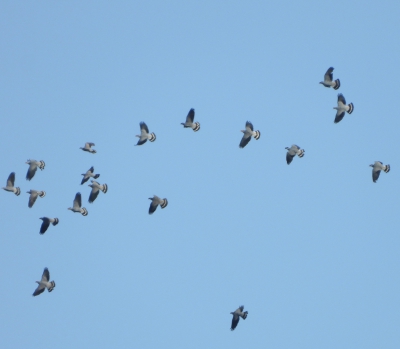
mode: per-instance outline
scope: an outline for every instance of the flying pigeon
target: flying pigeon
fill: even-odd
[[[192,128],[195,132],[199,130],[200,130],[200,123],[198,122],[193,123],[195,115],[195,111],[192,107],[188,113],[186,118],[186,122],[185,123],[181,123],[184,127],[185,128]]]
[[[38,281],[35,282],[39,284],[35,291],[34,290],[33,296],[36,296],[44,292],[44,291],[47,287],[48,292],[51,292],[54,288],[56,285],[54,281],[50,281],[49,283],[50,276],[48,268],[45,268],[40,282]]]
[[[374,184],[378,180],[381,170],[382,170],[387,173],[390,171],[390,165],[383,165],[383,163],[379,161],[375,161],[375,163],[370,165],[370,167],[373,167],[372,172],[372,177]]]
[[[40,219],[43,221],[40,230],[40,234],[43,235],[47,230],[50,224],[50,223],[54,226],[55,226],[59,223],[59,219],[58,218],[54,218],[42,217],[38,219]]]
[[[100,189],[103,193],[106,193],[108,189],[108,188],[107,184],[100,185],[97,181],[91,180],[92,184],[91,184],[88,186],[92,188],[89,198],[89,203],[93,203],[97,197],[99,193]]]
[[[81,175],[85,177],[82,178],[81,185],[82,185],[86,182],[92,177],[96,179],[99,178],[100,174],[93,174],[94,170],[94,168],[93,166],[84,174]]]
[[[251,122],[247,121],[246,124],[246,130],[241,130],[244,134],[242,138],[239,146],[240,148],[244,148],[249,142],[250,141],[252,136],[257,140],[260,138],[260,131],[254,131],[253,126]]]
[[[27,172],[26,179],[30,181],[34,176],[39,166],[40,170],[43,170],[45,166],[45,162],[43,160],[39,161],[33,160],[28,159],[26,163],[30,165],[28,170]]]
[[[324,85],[322,86],[329,87],[327,88],[333,87],[335,90],[339,89],[340,85],[340,81],[341,80],[337,79],[333,81],[333,75],[332,73],[334,69],[333,67],[330,67],[326,72],[324,76],[324,81],[319,83]]]
[[[144,122],[140,122],[141,135],[136,135],[139,139],[138,143],[135,145],[142,145],[148,141],[146,140],[150,140],[150,142],[154,142],[156,139],[156,135],[153,133],[150,134],[147,126]]]
[[[31,188],[31,190],[26,193],[29,193],[30,195],[28,205],[29,209],[30,207],[31,209],[39,195],[42,199],[46,194],[46,192],[44,191],[40,191],[32,190]]]
[[[332,108],[337,110],[337,111],[334,123],[339,123],[343,118],[346,111],[349,115],[350,114],[353,112],[354,108],[353,102],[348,105],[346,105],[346,101],[343,95],[342,94],[338,94],[338,102],[337,100],[338,107],[334,107]]]
[[[20,195],[20,191],[21,192],[19,187],[14,187],[15,179],[15,172],[11,172],[13,173],[10,173],[9,178],[8,176],[6,187],[3,187],[1,188],[7,191],[12,192],[17,196]]]
[[[88,212],[86,208],[80,206],[82,205],[81,202],[82,201],[80,192],[78,192],[75,197],[74,201],[73,202],[73,207],[68,208],[68,210],[70,210],[74,212],[75,213],[80,213],[84,216],[88,216]]]
[[[95,146],[95,144],[90,142],[86,142],[84,147],[79,147],[84,151],[89,152],[93,154],[97,153],[95,152],[98,152],[90,147]]]
[[[149,213],[150,215],[154,213],[158,206],[159,204],[163,210],[168,204],[168,202],[166,198],[162,199],[155,195],[154,196],[154,197],[148,199],[152,200],[152,201],[149,208]]]
[[[300,158],[304,156],[304,154],[305,150],[296,145],[292,145],[291,148],[286,147],[285,149],[289,150],[288,151],[286,155],[286,160],[288,165],[291,163],[296,154],[300,157]]]
[[[247,311],[243,312],[244,308],[244,306],[241,306],[233,312],[229,313],[233,315],[231,327],[231,331],[233,331],[237,326],[241,317],[242,317],[244,321],[247,317],[248,313]]]

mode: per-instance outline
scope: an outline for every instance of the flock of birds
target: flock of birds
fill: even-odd
[[[95,180],[101,175],[94,173],[93,166],[82,175],[81,186],[90,179],[92,184],[89,185],[92,189],[89,196],[88,202],[93,203],[98,196],[100,191],[107,194],[108,188],[107,184],[101,184]],[[347,104],[343,95],[339,92],[337,102],[336,115],[333,123],[339,123],[344,117],[346,113],[350,114],[354,111],[354,107],[353,103]],[[34,297],[40,294],[46,289],[50,292],[54,289],[56,285],[54,281],[50,281],[50,274],[48,268],[45,268],[42,275],[41,281],[36,281],[38,285],[33,294]],[[243,136],[238,147],[243,148],[250,142],[252,137],[258,140],[261,135],[259,130],[254,131],[253,123],[246,121],[245,130],[241,130]],[[156,139],[156,134],[150,133],[147,124],[141,121],[140,125],[141,135],[136,135],[139,139],[136,145],[144,145],[148,140],[153,143]],[[324,76],[324,81],[320,82],[323,86],[337,90],[340,86],[340,79],[333,80],[333,72],[334,68],[330,67],[326,72]],[[38,168],[42,171],[45,167],[45,161],[28,160],[26,163],[29,167],[26,176],[26,180],[32,180]],[[304,156],[305,150],[294,144],[290,147],[284,148],[287,150],[286,159],[288,166],[297,154],[300,159]],[[200,131],[200,122],[194,122],[195,114],[195,110],[191,108],[186,117],[186,121],[182,124],[184,128],[190,128],[195,132]],[[379,161],[375,161],[375,163],[370,165],[372,168],[372,177],[374,184],[378,179],[381,171],[388,173],[390,170],[390,165],[385,165]],[[88,215],[87,209],[82,206],[82,197],[79,191],[75,196],[72,207],[67,208],[75,213],[80,213],[84,216]],[[153,214],[159,205],[163,210],[168,204],[168,200],[154,195],[150,200],[149,214]],[[237,327],[240,318],[247,319],[248,312],[244,311],[244,306],[241,306],[232,313],[232,318],[231,331]],[[6,191],[11,192],[18,196],[20,195],[21,191],[19,187],[15,187],[15,171],[8,176],[6,187],[2,187]],[[59,218],[41,217],[42,223],[40,229],[40,234],[44,234],[51,224],[55,227],[59,222]],[[46,196],[46,191],[31,190],[26,193],[30,194],[28,203],[28,207],[32,208],[38,197],[42,198]],[[96,144],[89,142],[79,149],[92,154],[96,154],[96,150],[92,148]]]

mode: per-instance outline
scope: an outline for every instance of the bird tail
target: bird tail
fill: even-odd
[[[44,191],[42,191],[41,194],[38,195],[42,198],[46,195],[46,192]]]
[[[50,292],[54,289],[56,285],[54,281],[51,281],[50,284],[51,284],[49,288],[48,287],[48,292]]]
[[[351,114],[353,112],[354,108],[354,107],[353,103],[351,103],[347,106],[349,107],[348,114]]]
[[[100,177],[100,174],[97,174],[93,177],[96,179]]]
[[[304,149],[300,149],[298,155],[300,158],[304,156],[305,150]]]
[[[340,88],[340,80],[338,79],[333,82],[335,82],[335,86],[333,88],[336,90]]]
[[[81,212],[81,213],[83,216],[87,216],[88,214],[88,212],[86,208],[82,207]]]
[[[192,127],[193,131],[196,132],[200,130],[200,124],[199,122],[195,122]]]
[[[257,141],[259,139],[261,135],[260,131],[256,130],[258,131],[255,131],[256,135],[255,133],[254,137]]]
[[[160,205],[162,209],[166,207],[168,205],[168,201],[165,197],[163,200],[164,202]]]
[[[385,166],[384,172],[387,173],[390,171],[390,165],[389,164]]]
[[[107,184],[104,184],[102,185],[103,189],[102,188],[103,193],[107,193],[108,189],[108,188]]]
[[[151,138],[149,139],[152,143],[153,142],[156,140],[156,137],[155,133],[152,133],[150,134]]]
[[[93,154],[97,153],[97,151],[93,149],[92,149],[89,151]]]
[[[58,218],[54,218],[54,222],[52,222],[53,226],[55,226],[59,223],[59,219]]]
[[[45,167],[45,162],[42,160],[38,162],[40,163],[39,167],[42,171]]]
[[[241,317],[243,318],[244,321],[247,317],[248,313],[248,311],[245,311]]]
[[[16,187],[14,193],[16,196],[19,196],[21,192],[20,188],[18,187]]]

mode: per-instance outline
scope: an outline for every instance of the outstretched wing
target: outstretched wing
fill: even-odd
[[[341,112],[337,111],[336,116],[334,122],[335,123],[337,123],[341,121],[345,115],[345,111]]]
[[[231,327],[231,331],[233,331],[237,326],[240,318],[239,317],[237,314],[233,314],[232,322]]]
[[[193,123],[195,115],[195,110],[192,108],[191,108],[187,115],[186,119],[186,123]]]
[[[330,83],[333,79],[333,75],[332,73],[334,69],[333,67],[330,67],[326,72],[324,76],[324,81],[329,81]]]
[[[40,233],[41,235],[45,233],[47,230],[50,224],[50,220],[46,217],[42,218],[43,221],[40,229]]]
[[[240,148],[244,148],[249,142],[251,139],[251,135],[245,133],[243,136],[239,145]]]
[[[15,179],[15,172],[14,172],[10,173],[10,174],[7,180],[7,186],[10,187],[14,187]]]
[[[93,203],[98,196],[99,194],[99,188],[94,186],[93,185],[92,190],[89,197],[89,203]]]
[[[28,207],[31,208],[34,204],[38,196],[38,193],[36,191],[32,191],[31,189],[31,193],[29,198]]]
[[[40,284],[39,284],[35,291],[34,290],[33,296],[36,296],[44,292],[45,288],[45,286]]]
[[[80,208],[82,204],[82,201],[81,194],[82,193],[78,192],[75,197],[73,204],[73,207],[78,207]]]
[[[147,133],[149,133],[149,130],[145,122],[140,122],[140,128],[142,133],[143,131],[143,130]]]
[[[40,281],[44,282],[48,282],[50,280],[50,276],[48,268],[45,268],[42,275],[42,280]]]

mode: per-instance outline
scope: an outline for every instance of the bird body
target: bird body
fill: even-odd
[[[343,95],[344,94],[338,94],[338,100],[337,102],[338,106],[336,107],[334,107],[332,108],[337,110],[337,112],[335,118],[334,123],[339,123],[343,118],[345,116],[345,112],[347,112],[349,114],[353,113],[354,107],[353,103],[346,105],[346,101]]]
[[[332,73],[334,69],[333,67],[330,67],[326,72],[324,76],[324,81],[320,82],[323,86],[330,88],[331,87],[335,89],[335,90],[339,89],[340,85],[340,80],[338,79],[333,81],[333,75]]]
[[[373,167],[372,172],[372,177],[374,184],[378,180],[381,170],[382,170],[386,173],[388,173],[390,170],[390,165],[383,165],[383,163],[379,161],[375,161],[375,163],[370,165],[370,167]]]
[[[260,137],[260,131],[254,131],[254,128],[251,122],[247,121],[245,130],[241,130],[244,134],[239,145],[240,148],[243,148],[248,144],[251,139],[251,137],[254,137],[257,141]]]
[[[81,194],[82,193],[78,192],[75,197],[74,201],[73,202],[73,208],[69,207],[68,210],[70,210],[75,213],[80,213],[84,216],[88,216],[88,212],[86,208],[82,207],[81,200],[82,202]]]
[[[50,276],[48,268],[45,268],[43,273],[42,276],[41,281],[37,281],[35,282],[39,284],[38,285],[32,296],[36,296],[44,292],[44,291],[47,287],[48,292],[50,292],[54,289],[56,285],[54,281],[48,281],[50,280]]]
[[[81,185],[82,185],[90,179],[88,178],[92,178],[91,177],[96,179],[99,178],[100,174],[94,174],[94,168],[93,166],[84,174],[81,175],[85,177],[82,178]]]
[[[148,198],[152,201],[149,208],[149,214],[153,214],[159,205],[160,205],[162,209],[166,207],[168,205],[168,201],[166,198],[162,199],[155,195],[154,194],[153,198]]]
[[[28,203],[28,207],[31,208],[34,204],[38,196],[40,196],[42,199],[46,194],[46,192],[44,191],[40,191],[32,190],[32,189],[26,193],[29,193],[30,195]]]
[[[243,312],[244,308],[244,306],[241,306],[233,312],[229,313],[233,315],[231,327],[231,331],[233,331],[237,326],[239,322],[240,318],[241,317],[244,321],[247,317],[248,313],[247,311]]]
[[[189,110],[189,111],[186,118],[186,122],[180,124],[184,126],[184,128],[192,128],[194,132],[198,132],[196,131],[200,130],[200,123],[198,122],[194,122],[195,112],[195,111],[193,108]]]
[[[39,166],[40,170],[43,170],[45,166],[45,162],[42,160],[39,161],[28,159],[26,163],[30,165],[27,172],[26,179],[30,181],[34,176]]]
[[[6,187],[2,187],[5,191],[12,192],[17,196],[20,195],[20,191],[21,192],[19,187],[14,187],[15,179],[15,172],[11,172],[7,180]]]
[[[82,148],[82,150],[90,153],[95,154],[96,152],[98,152],[90,147],[95,146],[95,144],[91,142],[86,142],[84,147],[80,147],[81,150]]]
[[[54,218],[42,217],[38,219],[40,219],[43,221],[40,230],[40,234],[43,235],[47,230],[50,225],[50,223],[54,226],[55,226],[59,223],[59,219],[58,218]]]
[[[139,138],[137,145],[142,145],[148,141],[146,140],[150,140],[150,142],[154,142],[156,139],[156,135],[153,133],[149,133],[149,130],[146,124],[147,123],[141,122],[140,123],[141,134],[135,136]]]
[[[286,160],[288,165],[290,164],[295,156],[296,155],[298,155],[300,158],[304,156],[305,150],[294,144],[290,148],[286,147],[285,149],[289,150],[288,151],[286,155]]]
[[[92,188],[89,198],[89,203],[93,203],[94,201],[97,197],[100,191],[104,192],[102,193],[107,193],[108,189],[107,183],[102,185],[96,181],[92,180],[91,179],[92,184],[88,185],[88,186]]]

